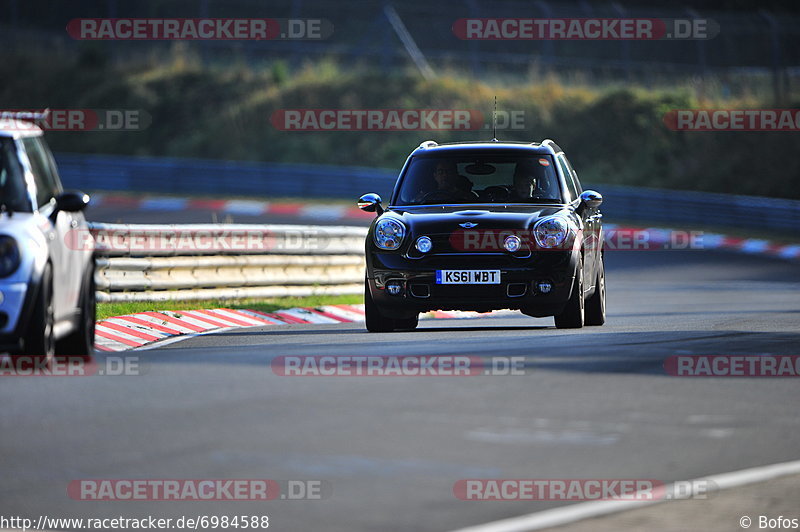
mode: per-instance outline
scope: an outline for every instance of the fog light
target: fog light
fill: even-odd
[[[422,236],[417,239],[415,246],[417,250],[423,253],[428,253],[432,248],[432,242],[430,238],[426,236]]]
[[[548,281],[540,281],[537,285],[537,289],[539,293],[545,294],[549,293],[552,289],[552,284]]]
[[[402,289],[402,284],[398,281],[391,281],[386,284],[386,289],[389,294],[393,296],[401,295]]]
[[[521,246],[521,240],[518,236],[514,235],[509,235],[511,236],[506,237],[504,241],[504,246],[507,251],[513,253],[519,250]]]

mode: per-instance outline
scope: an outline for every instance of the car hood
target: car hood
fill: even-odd
[[[423,206],[393,207],[386,213],[400,218],[414,235],[431,234],[446,234],[466,228],[474,228],[478,230],[503,230],[507,229],[520,230],[531,229],[534,223],[544,217],[560,213],[567,214],[569,210],[566,205],[557,204],[555,205],[492,205],[470,206]]]

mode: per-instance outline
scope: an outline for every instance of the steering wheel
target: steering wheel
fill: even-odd
[[[498,185],[490,186],[485,188],[482,193],[489,201],[494,202],[506,200],[510,197],[510,190],[506,186]]]
[[[478,195],[474,192],[470,191],[464,191],[450,192],[439,190],[434,190],[424,195],[421,200],[421,203],[447,203],[471,201],[478,199]]]

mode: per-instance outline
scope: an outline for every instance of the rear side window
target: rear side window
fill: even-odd
[[[5,138],[0,138],[0,203],[7,211],[18,212],[31,212],[32,208],[27,189],[22,168],[17,157],[16,146],[13,140]]]
[[[559,154],[558,158],[558,163],[562,171],[571,200],[574,201],[579,195],[574,177],[569,166],[564,156]]]
[[[55,167],[49,151],[40,138],[24,138],[22,142],[29,159],[36,186],[36,197],[38,207],[42,207],[48,203],[53,198],[60,193],[60,189],[55,171]]]
[[[571,174],[576,190],[579,196],[583,192],[582,187],[579,180],[576,172],[567,158],[563,156],[564,161]]]

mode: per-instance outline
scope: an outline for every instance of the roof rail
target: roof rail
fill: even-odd
[[[548,145],[553,149],[555,153],[563,152],[563,150],[551,139],[544,139],[541,143],[541,145]]]
[[[438,142],[431,140],[427,140],[423,142],[419,145],[418,149],[424,149],[438,146]]]
[[[49,113],[49,109],[45,109],[43,112],[21,111],[4,111],[0,112],[0,120],[18,120],[36,122],[45,120]]]

